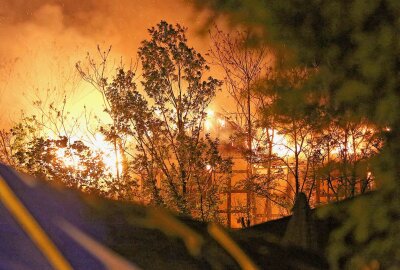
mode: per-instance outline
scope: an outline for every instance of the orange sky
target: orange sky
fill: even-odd
[[[203,54],[208,50],[208,39],[197,34],[202,21],[191,7],[185,0],[120,0],[116,1],[100,0],[83,0],[79,1],[69,0],[0,0],[0,99],[1,127],[8,127],[12,121],[17,120],[21,109],[30,112],[32,100],[38,95],[43,98],[48,88],[54,97],[64,90],[69,94],[69,109],[73,111],[81,111],[85,105],[96,113],[101,110],[100,99],[97,93],[88,85],[81,81],[75,71],[74,66],[77,61],[84,60],[87,52],[95,52],[97,44],[105,47],[112,45],[113,58],[119,60],[121,56],[125,59],[134,58],[141,40],[148,38],[146,29],[156,24],[162,19],[172,23],[179,23],[189,27],[188,37],[190,45],[194,47]]]

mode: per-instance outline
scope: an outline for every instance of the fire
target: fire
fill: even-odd
[[[214,128],[225,128],[226,126],[226,120],[223,118],[219,117],[219,114],[216,115],[214,111],[211,109],[207,109],[206,114],[207,114],[206,118],[204,122],[204,127],[206,131],[209,131],[213,129]]]
[[[221,126],[219,127],[223,127],[221,128],[225,127],[226,123],[225,119],[219,118],[217,120],[219,125]]]
[[[121,172],[123,168],[122,167],[122,159],[121,155],[120,150],[117,149],[116,154],[114,148],[111,144],[110,142],[106,141],[104,136],[100,133],[96,133],[95,136],[93,143],[93,149],[101,153],[103,162],[110,171],[114,177],[115,176],[117,175],[117,172]]]
[[[109,171],[113,176],[117,176],[118,172],[122,172],[122,159],[121,154],[118,149],[116,154],[113,146],[110,142],[106,141],[104,136],[100,133],[96,133],[92,141],[90,146],[94,154],[100,154],[107,171]],[[73,168],[77,170],[83,170],[79,156],[72,151],[70,151],[64,148],[60,148],[55,151],[57,159],[63,163],[67,167]]]
[[[212,127],[212,123],[214,116],[214,111],[210,109],[209,109],[205,112],[207,113],[207,117],[204,122],[204,126],[206,131],[210,131]]]
[[[288,151],[289,153],[287,146],[288,146],[288,142],[285,135],[279,133],[275,130],[270,130],[270,134],[272,135],[273,133],[273,140],[274,144],[271,151],[279,156],[283,156],[288,155]]]
[[[79,158],[72,152],[71,152],[64,148],[58,148],[55,153],[57,157],[58,160],[62,161],[62,162],[66,167],[70,167],[74,168],[78,170],[83,170],[82,166],[80,165]]]

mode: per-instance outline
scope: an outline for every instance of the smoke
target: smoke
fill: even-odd
[[[193,19],[193,10],[182,1],[167,0],[121,0],[117,1],[99,0],[83,0],[79,1],[71,0],[0,0],[0,115],[1,127],[8,127],[22,109],[29,112],[32,101],[38,97],[42,97],[49,91],[56,96],[62,93],[67,93],[73,106],[71,110],[82,110],[84,105],[89,107],[100,108],[100,99],[95,91],[81,81],[74,68],[75,63],[80,60],[84,60],[87,52],[95,52],[97,44],[103,47],[113,46],[112,57],[128,59],[136,57],[136,52],[141,40],[147,38],[147,29],[163,19],[171,23],[180,23],[190,28],[189,35],[191,45],[203,53],[207,48],[207,43],[195,34],[200,22]]]

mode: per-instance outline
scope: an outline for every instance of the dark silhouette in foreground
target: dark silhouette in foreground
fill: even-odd
[[[10,196],[14,196],[31,217],[44,232],[41,237],[47,238],[57,256],[73,269],[109,269],[115,267],[122,269],[267,269],[328,269],[325,254],[329,233],[341,224],[341,220],[333,217],[321,219],[315,210],[310,209],[303,193],[298,196],[293,211],[293,215],[240,230],[232,231],[222,229],[218,224],[208,224],[173,215],[166,210],[97,198],[72,190],[68,190],[18,174],[7,166],[0,165],[1,184],[0,189],[1,200],[0,209],[1,216],[0,233],[0,269],[58,269],[53,265],[58,262],[40,245],[31,231],[24,224],[24,219],[7,204]],[[333,204],[334,208],[346,207],[347,201]]]

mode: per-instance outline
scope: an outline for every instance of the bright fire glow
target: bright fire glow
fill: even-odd
[[[204,122],[204,127],[206,131],[209,131],[214,128],[212,127],[219,128],[225,128],[226,126],[226,120],[223,118],[216,116],[214,111],[210,109],[207,109],[206,114],[207,114],[206,118]]]
[[[279,133],[275,130],[271,129],[268,130],[270,138],[273,138],[273,142],[272,151],[273,153],[279,156],[285,156],[289,154],[288,147],[287,149],[288,143],[288,142],[285,136],[285,135]]]
[[[91,148],[94,153],[99,153],[106,168],[113,176],[117,176],[117,172],[122,172],[122,157],[120,151],[118,150],[116,155],[113,145],[110,142],[106,141],[104,136],[100,133],[96,133],[92,142]],[[84,170],[83,166],[81,165],[81,161],[79,157],[75,153],[64,148],[58,148],[56,152],[57,159],[61,161],[66,167],[71,167],[77,170]]]
[[[58,160],[62,161],[62,162],[66,167],[70,167],[74,168],[78,170],[83,170],[84,168],[80,165],[79,158],[80,157],[75,156],[73,152],[70,152],[68,151],[64,148],[60,148],[56,150],[56,155]]]
[[[119,171],[118,172],[122,172],[122,157],[120,151],[117,150],[117,153],[115,153],[115,150],[111,143],[105,140],[105,136],[100,133],[96,133],[95,136],[93,143],[94,149],[101,153],[103,162],[104,162],[105,166],[109,169],[113,176],[117,175],[117,170]]]
[[[205,120],[204,122],[204,126],[206,131],[210,131],[212,127],[212,121],[214,117],[214,111],[210,109],[209,108],[206,112],[207,115]]]
[[[220,126],[221,127],[225,127],[226,124],[225,119],[219,118],[217,120]]]

